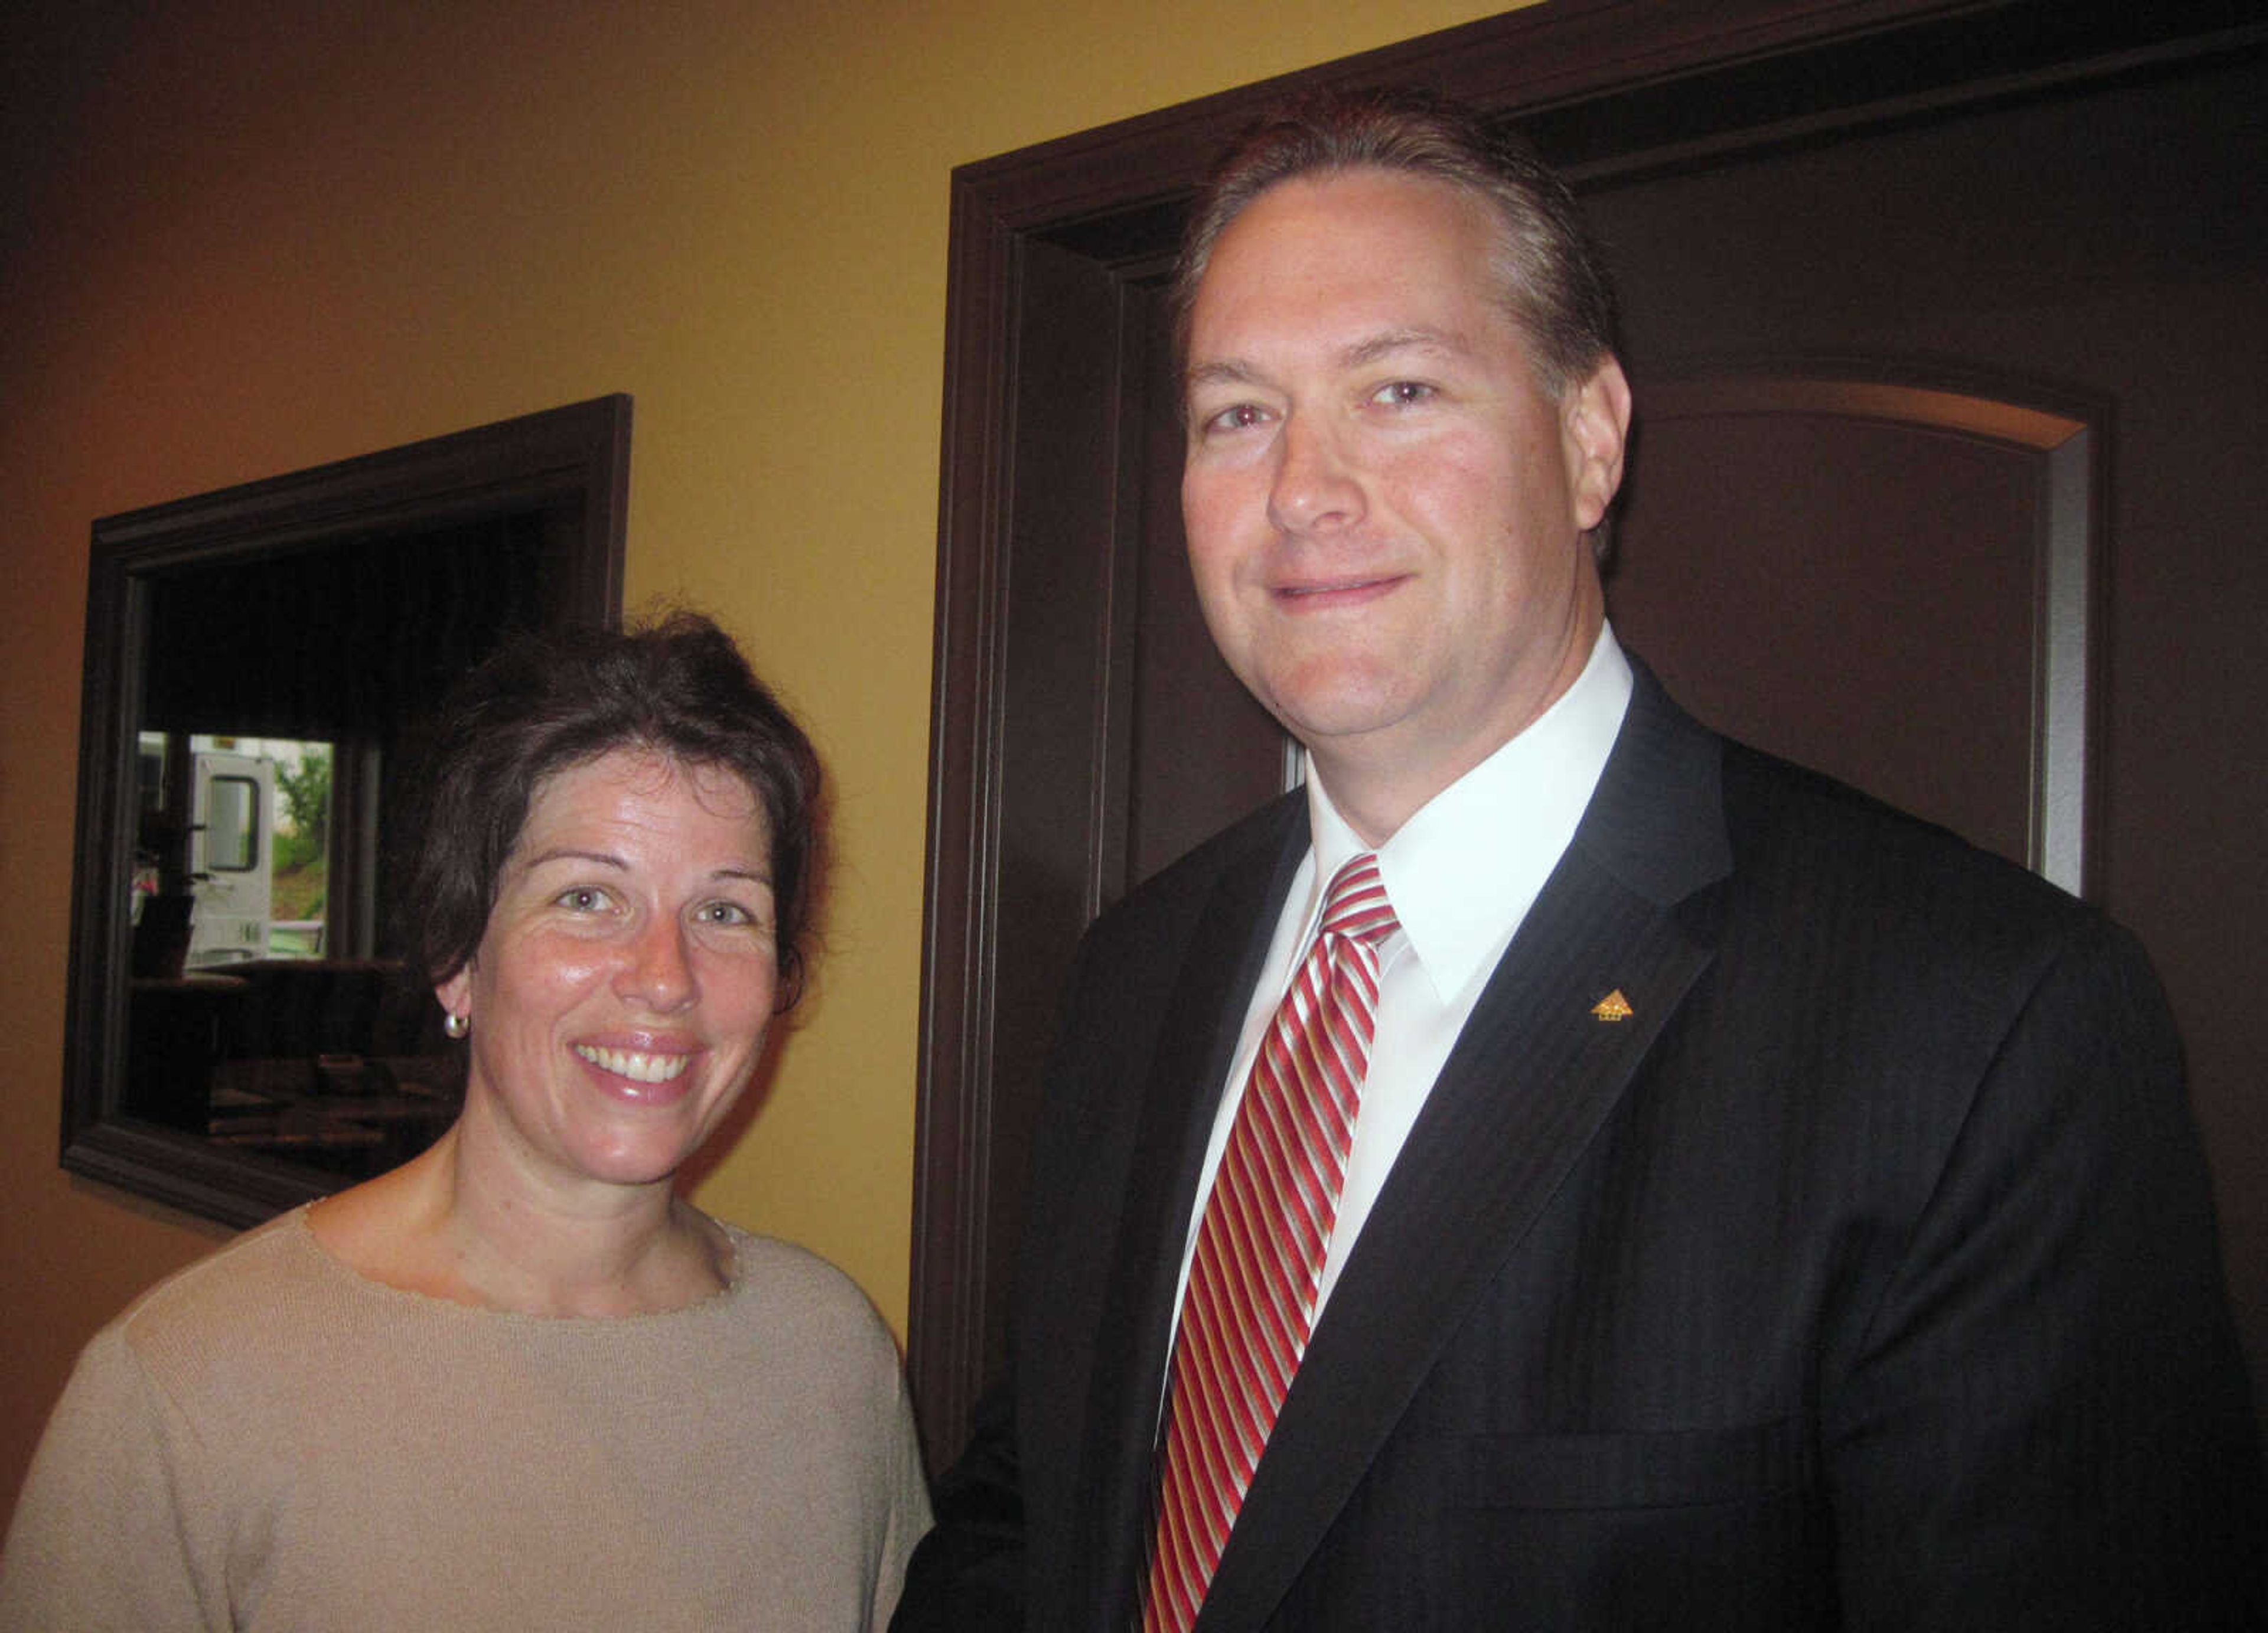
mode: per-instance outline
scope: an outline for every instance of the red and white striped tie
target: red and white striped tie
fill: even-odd
[[[1336,1213],[1373,1029],[1380,968],[1378,946],[1397,927],[1372,853],[1349,860],[1331,880],[1318,934],[1277,1012],[1256,1060],[1201,1221],[1181,1313],[1160,1464],[1158,1523],[1142,1619],[1145,1633],[1185,1633],[1194,1622],[1309,1336],[1322,1269]]]

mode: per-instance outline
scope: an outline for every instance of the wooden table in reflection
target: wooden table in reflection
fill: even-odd
[[[449,1056],[376,1057],[328,1056],[322,1057],[224,1061],[213,1068],[207,1135],[217,1144],[259,1151],[360,1180],[387,1170],[427,1148],[453,1122],[461,1107],[460,1066]]]

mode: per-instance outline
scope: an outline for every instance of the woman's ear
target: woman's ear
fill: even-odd
[[[472,975],[471,967],[468,963],[434,988],[437,999],[449,1018],[469,1019]]]

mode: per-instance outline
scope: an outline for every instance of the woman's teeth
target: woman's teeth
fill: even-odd
[[[689,1063],[690,1056],[683,1054],[657,1054],[576,1045],[573,1051],[581,1058],[610,1073],[646,1084],[666,1082],[682,1074]]]

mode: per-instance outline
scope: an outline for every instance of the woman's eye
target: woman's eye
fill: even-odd
[[[576,886],[563,892],[556,899],[557,904],[573,912],[586,913],[602,910],[606,907],[608,900],[604,892],[595,887]]]
[[[1264,416],[1263,412],[1258,406],[1248,403],[1239,403],[1217,411],[1204,420],[1202,428],[1209,433],[1246,430],[1261,423]]]
[[[727,901],[717,901],[707,905],[700,910],[697,916],[703,922],[723,925],[740,925],[754,923],[754,916],[749,910],[737,903]]]

